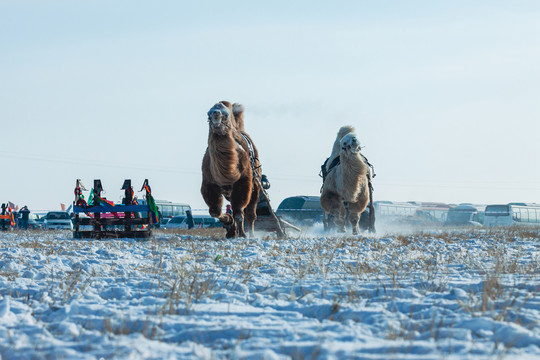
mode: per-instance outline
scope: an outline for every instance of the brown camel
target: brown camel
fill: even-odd
[[[244,131],[243,106],[236,103],[232,105],[226,101],[221,101],[213,106],[207,113],[209,126],[208,146],[204,155],[202,165],[202,180],[201,193],[207,205],[211,216],[219,219],[227,229],[227,238],[238,236],[245,238],[244,219],[247,223],[247,230],[252,236],[256,217],[256,207],[259,196],[259,183],[261,172],[258,156],[258,152],[249,135]],[[223,196],[231,203],[232,214],[222,213]]]

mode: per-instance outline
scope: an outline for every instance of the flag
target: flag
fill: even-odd
[[[158,208],[153,197],[150,193],[147,193],[147,198],[146,196],[147,204],[151,213],[151,219],[153,224],[155,224],[159,222],[159,215]]]
[[[11,226],[15,226],[16,225],[15,218],[14,214],[13,213],[11,208],[9,206],[7,210],[7,211],[10,218],[10,224]]]
[[[62,211],[66,211],[66,207],[65,204],[61,203],[60,202],[61,209]]]
[[[19,207],[10,201],[8,201],[8,205],[12,210],[16,211],[20,208]]]

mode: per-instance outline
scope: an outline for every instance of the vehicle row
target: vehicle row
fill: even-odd
[[[27,214],[28,218],[27,221],[26,228],[35,230],[38,229],[66,229],[70,230],[74,228],[73,227],[71,217],[69,213],[65,211],[52,211],[45,213],[31,213]],[[23,214],[20,212],[14,212],[15,218],[14,226],[17,227],[24,228],[23,223]]]
[[[72,214],[65,211],[51,211],[44,213],[28,213],[28,229],[56,229],[73,230],[73,223]],[[188,227],[185,221],[187,218],[187,213],[191,211],[190,205],[185,203],[176,203],[164,200],[155,200],[158,209],[159,217],[159,223],[158,227],[166,225],[171,219],[177,225],[172,225],[168,228],[181,227]],[[218,220],[214,219],[209,216],[194,215],[194,227],[215,227],[216,222],[221,226]],[[16,213],[17,224],[22,218],[22,213]],[[146,199],[141,199],[138,204],[146,205]],[[141,213],[140,216],[146,216],[146,213]]]
[[[467,203],[457,204],[449,204],[437,202],[414,202],[374,201],[376,223],[381,224],[429,226],[461,226],[465,225],[476,226],[540,225],[540,204],[528,203],[513,203],[497,205],[487,205]],[[310,226],[317,222],[322,222],[323,212],[318,196],[293,196],[283,200],[276,211],[276,215],[301,226]],[[362,214],[362,218],[368,218],[369,208]]]
[[[434,202],[413,202],[375,201],[374,206],[377,224],[384,224],[428,226],[432,225],[455,226],[465,225],[482,226],[540,225],[540,205],[532,203],[514,203],[486,205],[466,203],[457,205]],[[293,196],[283,200],[275,211],[276,215],[294,224],[305,227],[323,222],[323,210],[318,196]],[[191,205],[161,200],[155,200],[159,210],[161,228],[170,229],[189,229],[188,212],[191,213]],[[44,214],[29,213],[28,228],[33,229],[73,229],[72,219],[69,213],[64,211],[51,211]],[[216,219],[208,215],[192,215],[194,228],[221,227],[221,223]],[[369,209],[362,214],[362,218],[367,218],[369,214]],[[145,200],[140,200],[141,204],[145,204]],[[17,217],[21,217],[20,212]]]

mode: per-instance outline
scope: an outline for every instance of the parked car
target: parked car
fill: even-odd
[[[28,220],[28,228],[31,229],[41,229],[43,226],[43,220],[45,219],[40,219],[39,215],[37,214],[31,213],[27,215],[29,216]],[[21,213],[18,214],[19,224],[22,217]]]
[[[320,204],[320,196],[292,196],[294,197],[289,197],[283,200],[278,207],[275,214],[294,224],[311,226],[316,222],[322,222],[323,210]]]
[[[43,226],[44,229],[62,229],[73,230],[73,225],[69,213],[62,211],[52,211],[48,212],[44,219]]]
[[[36,214],[37,218],[35,221],[37,226],[37,228],[43,228],[45,218],[46,214],[40,214],[42,215]]]
[[[455,225],[463,225],[482,226],[484,220],[485,210],[485,206],[483,205],[461,204],[457,206],[452,208],[448,212],[448,214],[444,225],[448,226]]]
[[[208,215],[193,215],[194,228],[206,228],[221,227],[222,225],[219,220]],[[163,226],[166,229],[187,229],[188,227],[187,220],[187,216],[183,215],[177,215],[172,218],[168,223]]]

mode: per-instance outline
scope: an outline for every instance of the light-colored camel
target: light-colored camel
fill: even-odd
[[[370,201],[369,180],[368,174],[370,170],[366,160],[360,152],[361,147],[352,126],[342,126],[339,131],[335,140],[331,155],[325,165],[327,174],[323,186],[320,200],[324,213],[325,222],[330,226],[336,226],[339,232],[346,232],[346,220],[348,212],[348,219],[352,226],[353,234],[358,234],[359,230],[358,224],[362,213]],[[334,160],[339,156],[339,161]]]

